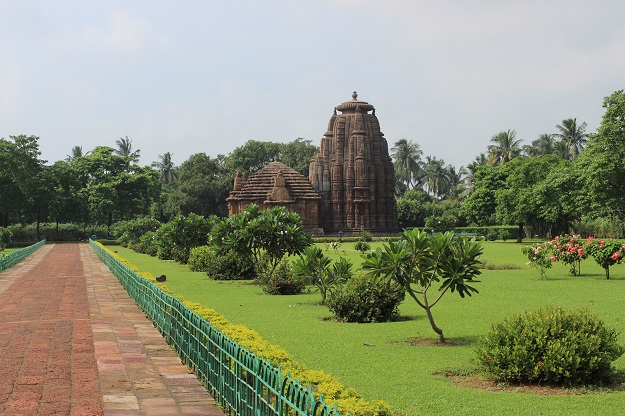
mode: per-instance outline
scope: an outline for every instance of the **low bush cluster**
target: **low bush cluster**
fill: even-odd
[[[567,386],[578,385],[600,385],[610,381],[613,371],[611,363],[625,353],[625,348],[617,342],[617,332],[613,329],[607,328],[603,322],[585,310],[566,310],[557,306],[519,314],[493,326],[490,332],[481,339],[481,344],[477,349],[477,360],[484,370],[498,380],[506,382],[544,382]]]
[[[201,246],[191,249],[188,263],[191,270],[206,272],[211,279],[218,280],[246,280],[255,278],[255,272],[253,264],[250,263],[248,259],[239,255],[233,251],[228,251],[222,254],[218,253],[215,249],[209,246]]]
[[[288,260],[283,258],[273,270],[268,262],[263,261],[259,263],[258,271],[257,282],[265,293],[273,295],[293,295],[301,293],[306,286],[306,282],[305,278],[293,274]]]
[[[41,223],[39,226],[39,238],[46,238],[48,242],[63,241],[85,241],[94,235],[99,238],[107,238],[109,234],[107,227],[103,225],[85,225],[69,223]],[[15,224],[8,227],[13,235],[12,242],[28,242],[29,244],[37,241],[37,224]]]
[[[397,318],[399,314],[398,306],[405,299],[405,291],[398,285],[394,284],[388,285],[380,279],[371,275],[360,274],[351,278],[343,285],[336,288],[328,294],[327,305],[338,320],[345,322],[367,323],[372,322],[386,322]]]

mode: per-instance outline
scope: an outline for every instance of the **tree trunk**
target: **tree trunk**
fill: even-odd
[[[518,224],[517,237],[517,243],[521,243],[522,242],[523,228],[524,223],[520,223]]]
[[[609,270],[610,266],[605,266],[604,268],[605,270],[605,274],[608,281],[610,279],[610,275]]]
[[[443,332],[440,328],[437,327],[432,316],[430,306],[425,309],[429,321],[432,328],[439,336],[439,339],[441,343],[445,343],[446,342],[444,337]]]

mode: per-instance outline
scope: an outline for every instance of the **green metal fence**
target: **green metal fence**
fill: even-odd
[[[129,294],[146,314],[189,367],[195,370],[197,377],[229,414],[250,416],[267,415],[290,415],[339,416],[338,410],[324,403],[323,398],[316,400],[310,387],[306,387],[288,375],[283,375],[280,369],[241,346],[211,326],[210,323],[186,307],[177,299],[164,292],[153,283],[142,277],[120,262],[92,240],[91,244],[98,256],[118,279]]]
[[[0,272],[1,272],[12,267],[23,260],[41,247],[46,244],[46,240],[44,239],[32,245],[12,252],[7,255],[0,253]]]

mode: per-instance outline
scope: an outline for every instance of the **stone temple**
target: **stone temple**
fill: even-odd
[[[230,215],[238,213],[248,204],[255,203],[264,210],[276,205],[281,205],[299,214],[307,231],[314,233],[355,233],[365,230],[376,232],[394,232],[398,230],[396,212],[394,168],[388,151],[388,144],[380,129],[373,105],[359,99],[354,91],[351,100],[342,103],[334,109],[318,151],[311,160],[308,180],[293,169],[276,160],[247,178],[239,173],[235,179],[234,188],[227,200]]]

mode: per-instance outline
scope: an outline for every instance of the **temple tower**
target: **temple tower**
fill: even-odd
[[[326,233],[343,231],[350,232],[358,232],[365,230],[376,232],[396,232],[398,228],[397,223],[394,191],[395,187],[395,175],[393,165],[388,152],[388,144],[380,129],[373,105],[358,99],[355,91],[351,100],[338,105],[330,119],[327,130],[321,141],[320,150],[312,158],[309,171],[309,180],[313,187],[321,195],[321,204],[319,214],[319,223]]]

